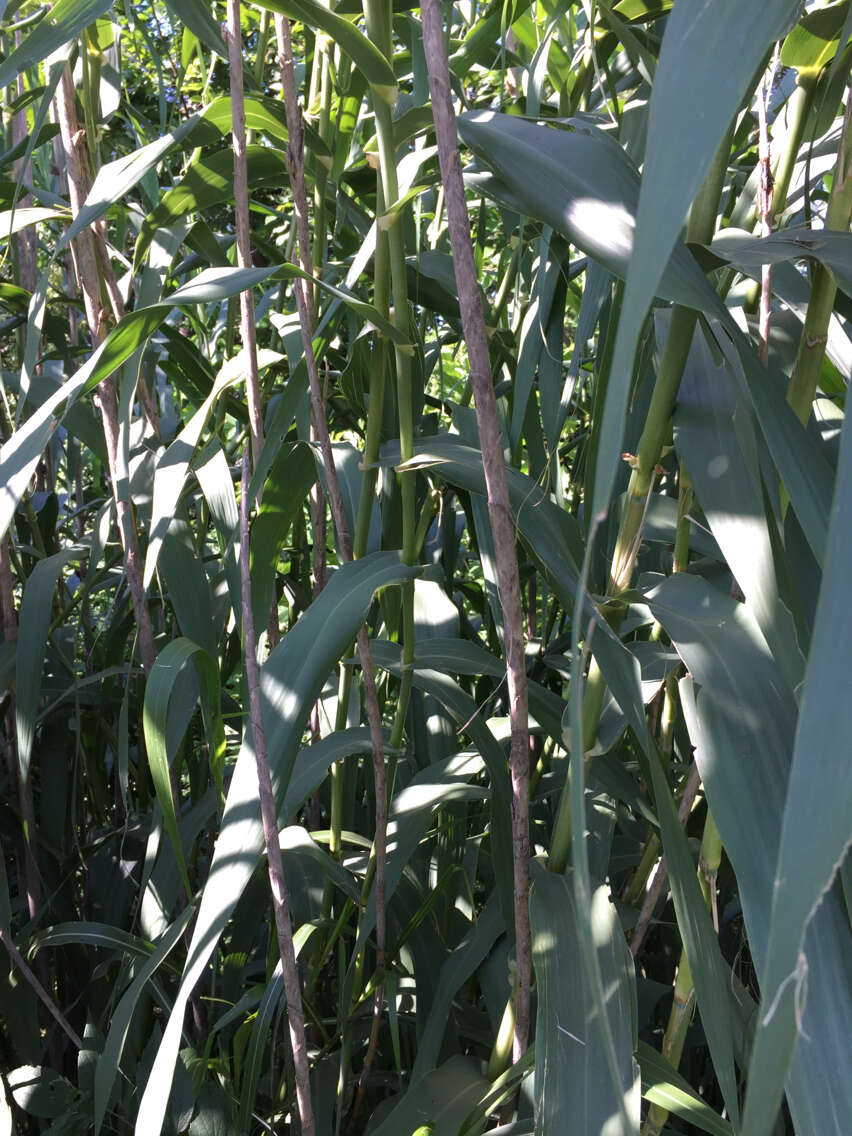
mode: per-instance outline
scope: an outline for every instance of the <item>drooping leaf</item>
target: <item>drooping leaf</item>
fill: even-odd
[[[0,88],[9,86],[21,72],[41,63],[57,50],[74,38],[112,7],[113,0],[59,0],[46,12],[34,29],[0,64]]]
[[[687,5],[674,5],[666,26],[651,95],[644,170],[636,218],[636,233],[618,327],[596,461],[594,499],[589,505],[595,517],[607,510],[622,448],[623,426],[636,347],[649,308],[679,236],[683,221],[724,135],[768,47],[787,31],[798,13],[798,0],[726,0],[697,10]],[[729,48],[733,34],[741,46],[733,56]],[[725,82],[719,85],[719,74],[724,70]]]

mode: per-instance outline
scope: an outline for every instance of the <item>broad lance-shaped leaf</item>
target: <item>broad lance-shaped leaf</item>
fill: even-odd
[[[700,888],[684,830],[653,739],[648,735],[644,742],[650,765],[664,851],[669,870],[671,889],[679,929],[692,973],[701,1017],[723,1098],[736,1127],[739,1123],[738,1089],[733,1050],[733,1022],[731,1017],[729,996],[730,972],[722,955],[718,938]]]
[[[714,1136],[733,1136],[732,1124],[714,1112],[672,1065],[650,1045],[640,1040],[636,1051],[641,1071],[643,1098],[684,1119],[697,1128]]]
[[[417,665],[415,660],[413,682],[415,687],[433,696],[465,730],[486,764],[491,784],[492,813],[491,828],[491,851],[503,914],[507,928],[513,928],[511,879],[512,869],[511,828],[510,824],[511,790],[505,753],[483,718],[475,701],[450,677]],[[401,649],[399,645],[380,640],[372,644],[374,662],[399,677],[401,673]],[[374,899],[370,912],[370,919],[374,918]]]
[[[211,410],[222,392],[238,381],[245,379],[247,364],[245,352],[241,351],[222,367],[207,397],[177,437],[160,456],[154,473],[153,494],[150,534],[144,570],[144,587],[149,586],[156,567],[159,551],[183,490],[186,476]],[[277,352],[261,350],[258,354],[259,370],[283,359]]]
[[[483,179],[481,174],[474,175],[474,181],[500,201],[507,189],[512,198],[505,203],[530,217],[543,221],[613,273],[624,278],[629,270],[635,242],[635,220],[640,194],[640,174],[622,148],[604,132],[584,123],[573,131],[537,124],[509,115],[485,110],[462,114],[458,120],[459,136],[495,176]],[[680,242],[673,244],[667,265],[654,289],[660,297],[701,309],[714,306],[713,291],[689,251]]]
[[[19,633],[16,649],[16,701],[15,712],[20,776],[24,781],[28,778],[35,734],[35,722],[44,671],[44,656],[51,616],[53,595],[60,572],[65,564],[74,554],[74,550],[66,550],[39,561],[26,581],[20,610]],[[34,839],[35,834],[29,833],[27,839]]]
[[[110,1026],[103,1050],[97,1061],[94,1082],[94,1115],[96,1136],[100,1132],[134,1012],[145,987],[181,937],[194,913],[193,906],[188,906],[162,936],[155,949],[137,970],[133,980],[124,992],[110,1019]]]
[[[32,32],[0,64],[0,89],[9,86],[21,72],[41,63],[56,51],[78,35],[112,7],[114,0],[58,0],[44,15]]]
[[[771,1131],[781,1099],[781,1072],[788,1067],[798,1040],[800,1049],[810,1043],[804,1023],[800,1039],[796,1022],[803,1001],[807,1006],[809,985],[820,980],[809,963],[805,932],[815,910],[830,886],[852,840],[852,763],[849,756],[852,733],[852,700],[849,695],[849,644],[852,637],[852,609],[847,599],[852,559],[852,429],[848,412],[844,424],[825,565],[795,738],[772,895],[772,909],[765,964],[761,969],[761,1015],[750,1062],[744,1124],[749,1136],[763,1136]]]
[[[202,712],[210,749],[210,764],[221,790],[225,748],[225,738],[221,715],[218,665],[209,654],[187,638],[181,637],[170,642],[158,655],[146,683],[143,713],[143,725],[149,765],[157,796],[188,895],[192,894],[184,860],[170,778],[170,761],[167,746],[167,720],[172,690],[183,667],[191,660],[196,668]]]
[[[533,479],[511,468],[506,468],[510,499],[518,530],[523,537],[530,553],[563,603],[569,608],[573,605],[579,564],[584,555],[578,523],[567,511],[558,507]],[[592,648],[609,686],[616,698],[622,711],[640,736],[644,729],[644,707],[632,657],[624,645],[606,623],[600,621],[595,608],[587,599],[585,607],[587,617],[599,620]],[[474,493],[485,495],[484,474],[479,450],[465,444],[455,435],[438,435],[416,441],[416,453],[408,468],[429,468],[433,475]],[[398,446],[387,447],[389,453],[398,453]]]
[[[37,409],[11,436],[0,448],[0,540],[6,534],[20,500],[64,409],[93,388],[130,357],[136,349],[159,325],[168,313],[167,307],[145,309],[126,316],[84,365],[46,400]]]
[[[112,205],[118,201],[150,171],[155,168],[165,155],[191,133],[200,121],[200,115],[193,115],[173,131],[140,148],[132,153],[100,167],[84,204],[56,248],[54,257],[76,236],[88,227]]]
[[[757,621],[791,690],[796,689],[802,679],[804,664],[792,615],[780,595],[773,549],[762,495],[759,465],[751,419],[746,408],[737,405],[736,392],[726,362],[717,363],[701,327],[694,336],[681,384],[674,421],[676,450],[686,468],[707,521]]]
[[[180,24],[186,25],[205,45],[220,56],[224,61],[229,57],[218,26],[211,14],[209,5],[202,0],[165,0],[166,6]]]
[[[361,71],[375,91],[392,106],[396,100],[397,82],[393,69],[382,53],[358,28],[331,9],[313,0],[257,0],[259,6],[282,14],[303,23],[312,30],[320,29],[328,34],[352,60]]]
[[[667,579],[648,594],[650,608],[672,640],[692,676],[680,681],[681,699],[708,801],[737,878],[750,948],[760,975],[766,974],[773,896],[796,724],[796,701],[774,662],[756,623],[745,607],[692,574],[680,573]],[[801,1032],[786,1083],[787,1095],[797,1134],[841,1136],[852,1110],[852,1084],[842,1071],[839,1057],[847,1051],[848,1023],[852,1018],[852,978],[847,961],[852,955],[852,937],[845,908],[834,890],[826,892],[807,926],[803,950],[808,962],[807,998],[802,1008]],[[810,839],[818,841],[819,831],[809,830]],[[745,1119],[743,1132],[753,1132]]]
[[[595,1006],[588,984],[578,940],[578,919],[591,919],[606,992],[606,1011],[615,1040],[622,1091],[634,1133],[639,1131],[640,1081],[633,1055],[636,1043],[635,977],[621,927],[606,886],[595,889],[590,911],[577,912],[570,878],[549,872],[533,860],[530,905],[533,956],[538,992],[535,1077],[536,1136],[549,1136],[562,1130],[568,1116],[575,1131],[594,1136],[605,1133],[620,1136],[625,1133],[610,1077]]]
[[[620,457],[624,423],[637,344],[649,308],[680,233],[683,221],[726,131],[768,47],[786,32],[799,12],[799,0],[718,0],[710,5],[675,4],[667,22],[651,93],[646,150],[631,264],[628,271],[604,408],[595,471],[594,501],[586,503],[595,516],[607,511]],[[731,52],[731,42],[737,42],[738,50]]]
[[[141,226],[134,253],[134,271],[143,264],[152,240],[159,229],[169,228],[181,217],[226,202],[233,201],[233,154],[228,150],[223,150],[203,157],[191,164],[178,184],[165,192]],[[249,144],[246,149],[249,183],[253,187],[282,184],[287,178],[286,154],[284,150]]]
[[[625,277],[636,258],[634,254],[634,220],[639,194],[639,176],[627,156],[613,140],[586,127],[574,133],[491,112],[479,112],[459,117],[459,134],[498,176],[495,181],[486,181],[484,189],[516,210],[544,221],[619,276]],[[648,304],[654,293],[705,313],[709,317],[715,338],[730,363],[740,388],[752,405],[776,467],[816,559],[820,562],[825,541],[832,475],[816,445],[783,398],[778,399],[771,365],[769,375],[751,345],[703,274],[690,251],[676,239],[664,271],[648,297]],[[611,396],[620,403],[626,398],[626,389]],[[630,375],[632,358],[625,363],[625,376]],[[616,422],[619,440],[622,434],[620,421]],[[503,191],[510,185],[509,201]]]
[[[118,369],[157,329],[174,306],[224,300],[274,276],[291,278],[305,275],[295,265],[284,265],[261,269],[222,268],[206,270],[157,304],[128,313],[119,323],[86,363],[27,419],[0,448],[0,539],[7,532],[15,510],[64,409]],[[373,307],[344,290],[315,280],[320,285],[396,341],[404,339]]]
[[[420,770],[408,785],[394,796],[388,814],[386,889],[386,897],[390,899],[401,879],[405,868],[431,823],[433,813],[441,806],[455,800],[481,800],[489,795],[488,786],[468,784],[483,770],[483,760],[477,753],[459,753]],[[364,913],[355,947],[355,955],[360,954],[375,926],[375,891],[372,891]]]
[[[764,264],[774,265],[788,261],[815,259],[829,268],[838,286],[852,297],[852,233],[822,229],[816,230],[803,228],[785,228],[760,239],[739,231],[722,230],[706,249],[716,264],[732,264],[746,273],[759,273]]]
[[[269,280],[302,278],[308,280],[340,301],[386,336],[393,342],[403,345],[407,343],[406,337],[391,324],[370,304],[361,300],[347,289],[333,285],[309,274],[293,264],[284,263],[264,268],[221,268],[215,267],[204,270],[169,296],[164,298],[162,302],[177,305],[219,302],[241,291],[247,290]]]
[[[446,1136],[463,1132],[465,1119],[491,1089],[490,1082],[482,1075],[480,1063],[468,1056],[455,1055],[435,1069],[427,1073],[403,1094],[391,1112],[375,1127],[371,1129],[371,1136]]]
[[[412,1084],[434,1067],[447,1026],[454,996],[483,961],[505,927],[496,893],[492,891],[491,895],[463,939],[449,955],[442,966],[439,985],[434,994],[424,1028],[419,1039],[411,1078]]]
[[[268,1060],[267,1040],[280,1004],[284,997],[284,985],[282,965],[279,959],[264,989],[257,1010],[242,1070],[240,1100],[239,1129],[242,1133],[249,1131],[252,1123],[252,1112],[258,1084],[265,1064]],[[314,924],[305,924],[294,932],[294,950],[297,959],[316,928]]]
[[[261,670],[261,694],[271,769],[277,801],[283,801],[309,713],[333,667],[353,640],[376,590],[414,578],[419,569],[403,566],[397,553],[383,552],[343,566],[331,578],[327,586],[271,654]],[[157,1136],[161,1132],[181,1036],[186,1003],[258,862],[264,846],[257,792],[257,771],[251,738],[247,730],[229,787],[223,818],[180,986],[139,1109],[135,1131],[138,1136]]]
[[[12,210],[7,210],[0,212],[0,240],[5,240],[29,226],[55,220],[67,222],[71,219],[68,210],[45,207],[23,207]]]

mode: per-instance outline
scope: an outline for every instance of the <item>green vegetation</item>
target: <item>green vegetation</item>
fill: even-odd
[[[656,1136],[847,1136],[852,1120],[851,670],[852,443],[845,425],[846,385],[852,372],[852,0],[537,0],[400,3],[305,0],[0,0],[0,87],[5,117],[0,194],[0,1133],[281,1136]]]

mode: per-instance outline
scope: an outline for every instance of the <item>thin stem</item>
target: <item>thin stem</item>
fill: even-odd
[[[229,57],[229,72],[232,114],[232,141],[234,157],[234,188],[237,261],[241,269],[251,268],[251,246],[250,242],[245,113],[243,87],[243,74],[240,0],[228,0],[226,34]],[[240,293],[241,337],[247,355],[248,373],[246,388],[254,465],[256,465],[263,446],[263,429],[260,404],[260,393],[257,360],[254,304],[251,292],[247,290]]]
[[[294,1062],[297,1102],[303,1136],[315,1136],[315,1124],[310,1092],[309,1062],[288,895],[278,831],[277,812],[271,778],[262,713],[255,635],[251,602],[248,519],[249,445],[245,446],[242,459],[240,514],[240,568],[245,648],[245,671],[249,700],[251,728],[258,775],[259,796],[276,928],[286,997],[290,1039]]]
[[[414,452],[413,400],[411,373],[411,349],[407,342],[409,335],[409,310],[404,238],[405,209],[396,209],[387,232],[387,242],[392,304],[390,312],[391,321],[406,342],[394,344],[398,422],[401,466],[410,461]],[[399,194],[392,112],[391,107],[381,93],[374,90],[372,98],[379,154],[380,201],[386,209],[396,204]],[[413,678],[414,642],[414,591],[412,581],[402,586],[402,670],[395,717],[391,732],[391,744],[396,748],[401,747]],[[414,564],[416,557],[416,471],[403,469],[398,475],[402,502],[403,556],[405,564]],[[369,37],[392,64],[392,5],[386,0],[362,0]]]
[[[0,926],[0,939],[14,964],[76,1048],[81,1051],[84,1047],[84,1043],[59,1009],[36,975],[32,971],[18,950],[8,930]]]
[[[634,958],[637,956],[650,924],[655,909],[667,880],[667,867],[665,857],[661,857],[654,880],[646,893],[644,902],[630,939],[630,951]],[[700,783],[700,775],[696,764],[693,760],[684,787],[678,812],[681,824],[685,824],[693,806]]]
[[[662,1049],[663,1056],[677,1069],[681,1060],[687,1031],[691,1020],[696,996],[690,967],[686,951],[682,948],[674,989],[673,1003],[663,1040]],[[722,848],[720,837],[712,815],[708,810],[706,818],[699,859],[699,880],[705,900],[713,915],[714,926],[718,935],[718,916],[715,892],[715,882],[721,860]],[[643,1130],[643,1136],[659,1136],[663,1131],[669,1115],[668,1110],[654,1103],[649,1110]],[[635,954],[631,940],[631,952]]]
[[[489,514],[494,538],[498,584],[504,623],[511,734],[510,766],[513,798],[512,818],[516,968],[516,1002],[513,1056],[517,1062],[528,1045],[531,974],[531,945],[529,915],[529,755],[528,706],[521,599],[514,528],[496,406],[486,330],[481,305],[460,160],[439,0],[426,0],[422,7],[424,44],[454,266],[464,335],[468,352],[487,493]]]
[[[659,368],[627,493],[627,499],[616,542],[610,573],[609,591],[616,595],[628,587],[631,581],[656,468],[668,435],[670,421],[690,347],[697,318],[695,311],[676,305],[673,309],[668,337]],[[732,123],[718,148],[704,183],[692,206],[687,231],[687,241],[702,244],[710,243],[715,227],[718,202],[727,166],[733,127]],[[597,732],[606,686],[597,662],[593,657],[585,687],[583,712],[584,732],[583,745],[586,750],[593,745]],[[623,615],[622,605],[611,605],[603,614],[616,629]],[[569,845],[556,849],[559,860],[566,859]]]
[[[769,92],[769,80],[766,76],[758,94],[759,144],[759,166],[760,172],[758,198],[758,206],[761,236],[766,237],[771,231],[773,202],[770,141],[767,120],[767,104]],[[767,263],[761,266],[761,282],[759,316],[759,357],[765,367],[768,363],[771,308],[771,264]],[[772,74],[776,71],[773,65]]]

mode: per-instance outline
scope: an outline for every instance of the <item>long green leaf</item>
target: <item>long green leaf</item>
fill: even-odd
[[[395,553],[378,553],[344,566],[334,574],[328,585],[266,661],[261,671],[261,689],[272,776],[279,802],[284,798],[300,744],[303,727],[332,667],[353,640],[375,590],[412,578],[418,570],[403,566]],[[139,1108],[136,1124],[137,1136],[154,1136],[161,1132],[187,1001],[259,859],[264,840],[257,801],[257,776],[251,739],[246,736],[233,774],[219,835],[199,911],[181,984]]]
[[[577,912],[570,879],[547,871],[534,862],[530,906],[533,958],[538,992],[535,1079],[536,1136],[546,1136],[560,1130],[569,1115],[577,1130],[589,1134],[639,1132],[639,1081],[633,1057],[636,1040],[636,1012],[632,963],[606,886],[596,889],[590,911]],[[619,1114],[623,1103],[616,1099],[595,1007],[580,952],[577,921],[591,919],[606,990],[606,1011],[617,1047],[621,1089],[633,1127],[625,1130]]]
[[[747,1132],[760,1136],[771,1131],[781,1098],[781,1074],[789,1067],[798,1039],[797,1021],[807,1000],[808,952],[804,942],[806,929],[847,852],[850,842],[850,817],[852,813],[852,779],[848,743],[852,721],[852,705],[848,696],[848,645],[852,629],[852,615],[845,598],[852,561],[852,428],[847,415],[844,427],[824,573],[798,721],[780,837],[765,965],[761,973],[761,1014],[750,1065],[744,1122]]]
[[[173,131],[133,152],[100,167],[84,203],[57,248],[57,252],[81,232],[87,228],[111,206],[119,201],[177,145],[194,130],[200,120],[200,115],[193,115]]]
[[[227,61],[228,53],[223,41],[219,27],[210,12],[209,6],[201,0],[165,0],[166,6],[177,19],[178,25],[183,24],[194,32],[198,39],[223,59]]]
[[[637,1054],[641,1071],[643,1097],[649,1101],[684,1119],[697,1128],[714,1136],[734,1136],[731,1124],[714,1112],[700,1096],[692,1090],[688,1083],[664,1057],[641,1039],[638,1044]]]
[[[392,105],[396,100],[396,78],[392,68],[378,48],[350,22],[314,0],[256,0],[260,6],[300,21],[313,30],[319,29],[327,33],[353,61],[376,91]]]
[[[19,619],[19,634],[16,651],[16,704],[15,713],[20,777],[24,780],[28,780],[35,733],[35,724],[44,671],[44,655],[57,581],[62,568],[74,554],[72,549],[52,555],[37,563],[25,585]],[[30,832],[27,839],[34,840],[36,835]]]
[[[159,654],[146,683],[143,713],[143,725],[149,766],[168,834],[171,840],[187,893],[192,894],[178,830],[177,817],[170,777],[170,759],[167,742],[167,725],[171,696],[179,675],[186,663],[192,661],[196,669],[202,709],[211,745],[211,766],[220,771],[224,755],[225,742],[219,703],[219,676],[217,664],[205,650],[183,636],[169,643]]]
[[[709,525],[791,689],[796,689],[804,674],[804,662],[797,640],[793,618],[780,593],[773,549],[761,491],[760,474],[747,408],[738,406],[733,383],[725,363],[717,364],[701,329],[695,334],[681,385],[675,419],[675,441]]]
[[[128,314],[81,368],[40,405],[25,423],[13,433],[0,449],[0,539],[7,532],[17,506],[57,424],[57,415],[89,391],[126,361],[164,319],[169,310],[164,307],[155,307]]]
[[[650,606],[675,645],[693,677],[681,680],[681,699],[708,801],[736,874],[751,951],[760,974],[765,974],[776,871],[796,723],[796,705],[754,621],[743,606],[690,574],[679,573],[650,591]],[[837,1119],[851,1114],[852,1087],[837,1069],[838,1042],[852,1013],[852,981],[847,962],[852,946],[847,916],[834,892],[826,893],[807,927],[803,951],[810,962],[807,997],[801,1016],[802,1033],[785,1087],[797,1132],[841,1134]]]
[[[798,0],[721,0],[696,8],[687,4],[676,4],[668,18],[651,95],[644,170],[637,212],[633,256],[627,277],[602,421],[596,464],[594,498],[590,505],[593,516],[607,511],[622,449],[623,427],[636,348],[648,310],[676,243],[687,211],[704,178],[716,150],[768,47],[786,32],[798,13]],[[741,47],[733,54],[730,49],[733,36]]]
[[[144,988],[182,936],[195,910],[189,905],[158,942],[155,949],[144,962],[123,994],[111,1017],[109,1032],[96,1066],[94,1084],[94,1115],[96,1136],[100,1132],[134,1012]]]
[[[0,64],[0,88],[9,86],[21,72],[41,63],[53,53],[75,37],[112,7],[114,0],[59,0],[45,14],[34,30]]]
[[[469,932],[448,957],[442,966],[439,985],[433,997],[426,1022],[419,1039],[417,1053],[411,1075],[412,1084],[434,1067],[446,1029],[453,998],[459,989],[482,962],[493,946],[498,936],[504,929],[501,910],[496,898],[496,893],[492,893],[484,908],[478,915]]]

